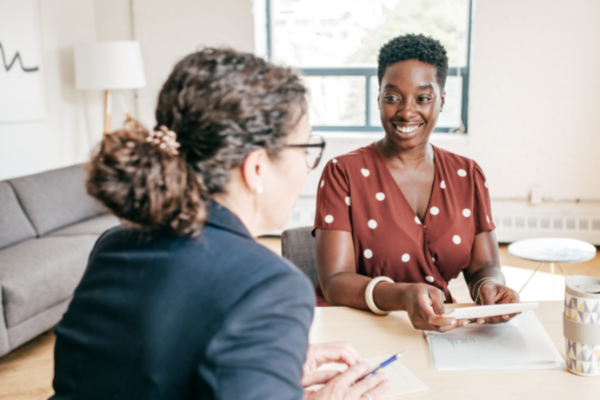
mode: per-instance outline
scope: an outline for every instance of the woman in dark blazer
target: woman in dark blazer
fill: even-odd
[[[255,242],[254,237],[284,226],[309,170],[319,161],[308,148],[322,150],[322,146],[308,146],[310,131],[306,114],[305,88],[294,71],[275,66],[252,55],[229,50],[207,49],[190,55],[178,63],[161,90],[156,113],[157,127],[151,133],[131,119],[124,129],[107,135],[89,164],[88,191],[127,223],[102,234],[90,256],[88,268],[61,323],[56,327],[54,399],[258,399],[376,399],[389,387],[386,379],[379,375],[352,385],[369,368],[348,345],[308,347],[308,334],[313,315],[314,295],[308,280],[294,266]],[[329,360],[343,361],[351,367],[343,374],[315,371],[318,365]],[[315,392],[304,392],[303,387],[322,382],[326,386]]]

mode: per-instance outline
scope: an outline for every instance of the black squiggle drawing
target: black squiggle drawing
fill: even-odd
[[[4,50],[1,43],[0,44],[0,54],[1,52],[4,68],[8,73],[17,60],[18,59],[20,67],[21,67],[22,71],[27,73],[31,72],[35,72],[39,70],[39,67],[34,67],[28,68],[23,66],[23,63],[19,52],[16,53],[12,60],[9,64],[7,64],[5,55]]]

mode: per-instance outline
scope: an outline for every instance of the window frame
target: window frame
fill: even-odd
[[[372,126],[370,120],[371,106],[371,102],[369,97],[372,89],[371,84],[371,77],[377,76],[377,67],[345,66],[338,67],[295,67],[305,76],[364,76],[366,81],[365,86],[365,125],[336,126],[332,125],[321,126],[317,125],[312,127],[313,131],[330,132],[383,132],[383,127],[379,126]],[[457,128],[441,127],[436,127],[433,132],[452,133],[468,133],[469,80],[470,76],[471,52],[472,18],[473,0],[468,0],[467,56],[467,63],[466,67],[449,67],[448,76],[462,76],[461,117],[462,126]],[[272,61],[272,51],[273,47],[272,30],[272,8],[271,4],[272,0],[266,0],[266,36],[267,40],[266,47],[266,56],[267,60]]]

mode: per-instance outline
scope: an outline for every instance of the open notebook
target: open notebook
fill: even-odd
[[[533,311],[526,311],[504,324],[493,324],[479,325],[473,324],[444,333],[424,331],[429,345],[432,366],[439,370],[511,369],[544,369],[563,368],[565,364],[562,358],[539,321]]]
[[[388,376],[391,383],[391,388],[382,398],[382,399],[415,392],[428,390],[428,387],[421,381],[399,361],[397,361],[384,368],[384,370]],[[389,355],[385,355],[368,358],[364,360],[374,368],[392,356],[390,353]],[[344,371],[348,368],[345,364],[332,363],[330,364],[326,364],[320,367],[319,370],[328,369]],[[306,389],[309,390],[317,390],[324,385],[314,385]]]

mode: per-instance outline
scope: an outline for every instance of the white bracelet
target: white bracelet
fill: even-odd
[[[485,277],[481,279],[474,285],[475,293],[476,295],[474,300],[476,305],[479,299],[479,292],[484,283],[488,282],[489,281],[502,285],[502,283],[497,279],[493,277]]]
[[[389,311],[384,311],[378,308],[374,301],[373,297],[373,293],[375,286],[379,283],[383,281],[394,283],[394,282],[390,277],[381,276],[371,280],[366,289],[365,294],[365,298],[367,305],[371,311],[375,314],[380,315],[385,315],[389,314]]]

